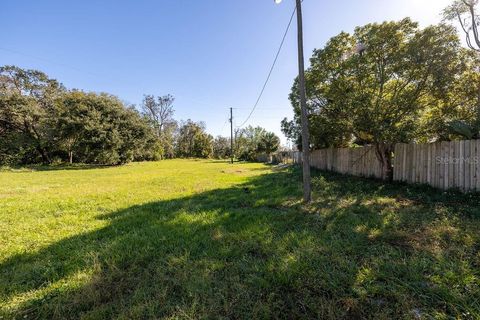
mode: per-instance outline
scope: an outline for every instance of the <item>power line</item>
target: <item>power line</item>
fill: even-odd
[[[229,119],[225,120],[225,121],[220,132],[220,137],[222,135],[224,130],[227,123],[228,121],[229,123]]]
[[[237,127],[241,127],[245,125],[248,121],[255,110],[262,97],[273,71],[282,49],[287,35],[296,12],[296,7],[293,11],[286,29],[282,39],[281,43],[277,52],[274,60],[267,77],[265,81],[261,91],[249,115],[245,121],[239,126]]]

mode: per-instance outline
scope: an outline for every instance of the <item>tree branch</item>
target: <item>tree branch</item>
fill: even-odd
[[[467,5],[469,9],[472,21],[472,25],[471,27],[474,34],[474,39],[479,49],[480,49],[480,42],[477,24],[476,21],[475,10],[473,2],[468,5]],[[464,0],[465,3],[466,0]]]

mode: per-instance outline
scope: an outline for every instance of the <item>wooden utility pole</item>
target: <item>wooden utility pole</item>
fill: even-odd
[[[301,6],[302,0],[296,0],[297,21],[298,41],[298,54],[299,76],[299,83],[301,111],[302,141],[303,161],[302,160],[303,170],[303,194],[304,202],[309,203],[311,200],[311,181],[310,164],[309,135],[307,111],[306,99],[304,63],[303,40],[302,4]]]
[[[230,140],[231,148],[231,162],[233,165],[234,161],[234,154],[233,145],[234,147],[233,140],[233,108],[230,108],[230,115],[231,133],[231,142]]]

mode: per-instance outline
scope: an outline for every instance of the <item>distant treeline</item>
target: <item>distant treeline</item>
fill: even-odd
[[[135,161],[146,161],[177,157],[218,158],[230,157],[230,139],[222,137],[215,138],[207,133],[205,123],[188,120],[179,122],[173,119],[174,112],[173,105],[175,99],[171,96],[155,97],[151,95],[145,95],[139,110],[133,105],[127,105],[115,96],[104,93],[89,93],[78,90],[68,90],[59,82],[36,70],[26,70],[13,66],[0,67],[0,165],[47,164],[62,162],[114,165]],[[270,153],[279,148],[279,139],[273,133],[269,133],[261,128],[248,127],[236,131],[235,156],[245,160],[253,160],[258,152]]]

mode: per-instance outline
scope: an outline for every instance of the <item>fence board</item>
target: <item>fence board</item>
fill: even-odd
[[[476,152],[476,143],[473,139],[471,142],[470,140],[470,176],[469,174],[470,180],[470,189],[473,190],[476,188],[475,181],[476,174],[475,172]]]
[[[480,191],[480,140],[473,140],[469,141],[462,141],[440,142],[429,144],[406,144],[400,143],[395,145],[393,162],[394,168],[394,180],[410,183],[416,183],[427,184],[440,189],[458,188],[464,191]],[[311,166],[323,170],[328,170],[358,176],[382,178],[382,169],[375,152],[375,148],[371,146],[358,148],[324,149],[312,151],[311,156]],[[301,163],[303,155],[298,151],[292,157],[294,163]]]
[[[455,142],[451,143],[446,143],[448,150],[448,183],[446,186],[447,189],[452,188],[455,186],[455,180],[456,174],[455,176],[456,167],[455,163],[456,149],[456,144]]]
[[[375,148],[368,146],[370,147],[354,148],[341,148],[337,149],[331,148],[312,151],[310,156],[311,166],[318,169],[338,172],[343,174],[347,174],[359,176],[381,178],[382,174],[381,166],[376,157]]]
[[[470,141],[462,141],[440,142],[429,144],[418,145],[414,144],[398,144],[395,148],[395,157],[402,161],[395,161],[394,176],[394,181],[405,181],[409,183],[418,183],[427,184],[440,189],[458,188],[464,191],[480,191],[480,140],[474,140]]]
[[[442,188],[442,182],[441,182],[443,175],[443,173],[440,160],[441,156],[441,150],[442,152],[441,143],[439,142],[435,144],[435,150],[434,163],[435,171],[434,169],[435,174],[434,179],[434,187],[438,188]]]
[[[476,190],[479,191],[480,191],[480,152],[480,140],[477,140],[476,143],[476,160],[475,158],[476,166],[476,186]]]
[[[464,159],[463,164],[464,166],[462,178],[463,182],[463,189],[464,191],[471,190],[470,179],[471,172],[470,171],[470,161],[471,157],[470,142],[472,141],[464,141]]]
[[[461,174],[463,166],[463,161],[461,161],[461,160],[463,156],[463,145],[464,147],[463,141],[457,141],[456,146],[455,161],[454,159],[455,167],[455,188],[460,188],[461,190],[462,184],[462,179],[463,174]]]

